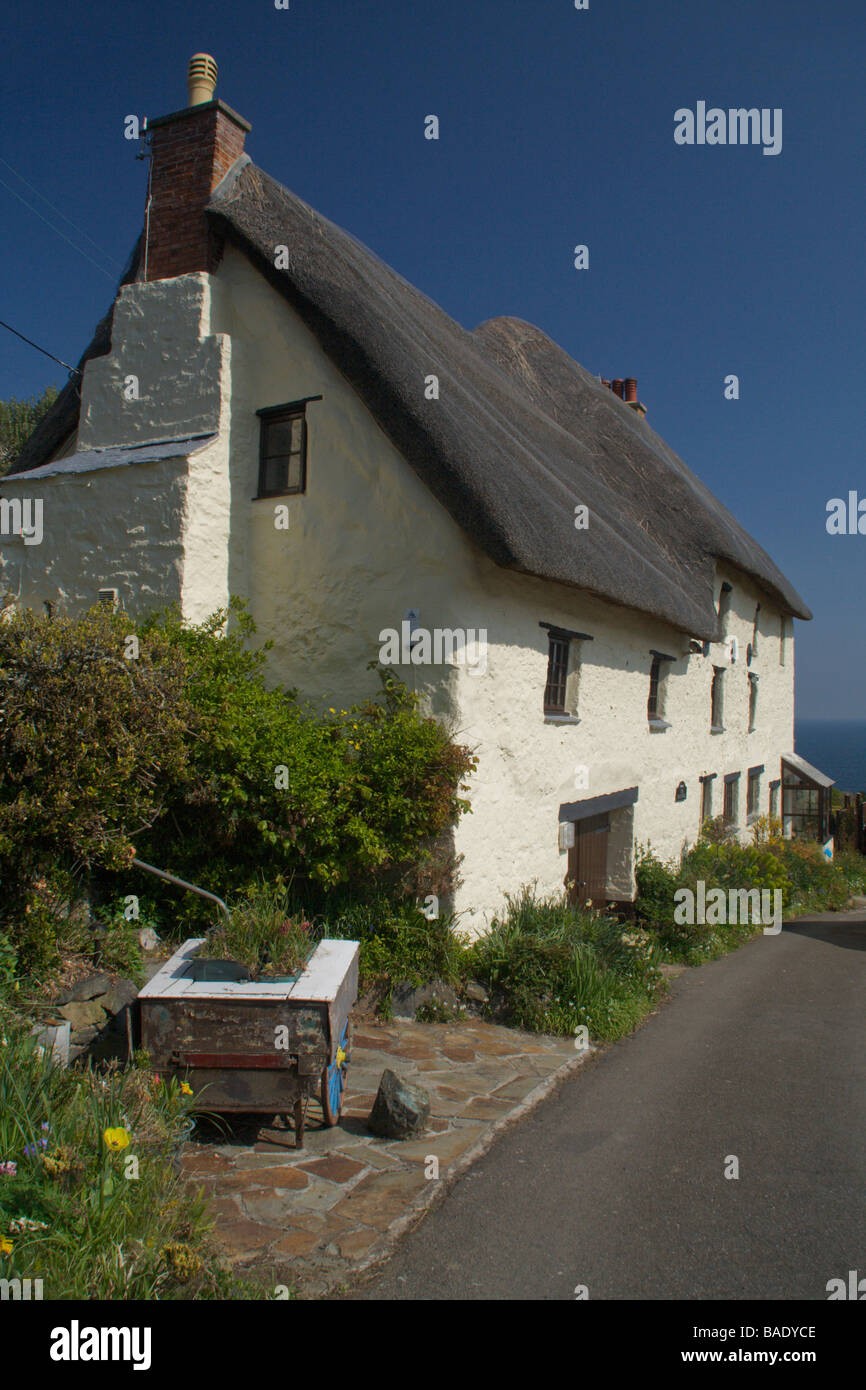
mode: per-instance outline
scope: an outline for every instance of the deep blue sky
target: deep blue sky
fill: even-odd
[[[572,0],[292,0],[289,10],[276,10],[271,0],[155,0],[138,6],[48,1],[4,14],[0,156],[81,230],[75,231],[0,162],[0,317],[62,358],[75,363],[104,309],[141,225],[146,167],[122,134],[127,113],[154,117],[186,106],[185,67],[193,51],[212,52],[220,66],[217,94],[252,122],[246,149],[263,168],[367,244],[468,328],[508,313],[538,324],[594,374],[636,377],[653,425],[769,551],[815,611],[813,623],[797,623],[798,707],[802,716],[853,717],[866,715],[866,536],[829,537],[825,528],[827,500],[866,487],[864,460],[864,189],[866,10],[862,0],[590,0],[589,11],[576,11]],[[674,111],[701,101],[721,107],[783,108],[783,150],[772,158],[756,147],[679,147],[673,142]],[[0,329],[0,397],[25,396],[66,379],[62,370]],[[21,195],[111,273],[101,272],[15,198],[3,184]],[[729,372],[740,376],[740,400],[725,401],[722,381]],[[590,245],[590,271],[574,270],[572,247]],[[424,116],[441,118],[439,143],[423,138]]]

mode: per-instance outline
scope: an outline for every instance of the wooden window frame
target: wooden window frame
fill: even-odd
[[[571,639],[564,635],[550,631],[548,635],[548,661],[543,703],[544,715],[566,715],[568,712],[565,706],[571,649]],[[553,698],[561,693],[561,700],[557,701]]]
[[[724,732],[724,685],[725,667],[714,666],[711,684],[711,731]]]
[[[725,824],[730,825],[739,825],[739,787],[740,773],[726,775],[724,781],[723,808],[722,812]]]
[[[276,406],[263,408],[256,412],[260,422],[259,441],[258,490],[254,500],[303,495],[306,491],[308,462],[308,427],[306,409],[308,402],[322,400],[320,395]],[[287,454],[267,454],[268,433],[272,426],[287,423],[295,420],[301,420],[301,437],[300,448]],[[287,484],[291,470],[291,459],[300,458],[298,485],[269,489],[264,488],[267,463],[275,458],[285,458],[287,462],[286,474]]]

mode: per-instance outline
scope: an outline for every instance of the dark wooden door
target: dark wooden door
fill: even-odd
[[[575,822],[575,844],[569,849],[568,866],[568,901],[575,905],[583,905],[589,900],[596,904],[605,903],[607,896],[607,856],[609,825],[609,815],[603,814]]]

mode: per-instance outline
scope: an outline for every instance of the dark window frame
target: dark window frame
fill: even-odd
[[[321,400],[323,396],[313,396],[296,401],[261,409],[256,412],[260,422],[259,443],[258,490],[254,500],[303,495],[306,491],[308,466],[308,426],[306,410],[308,402]],[[285,424],[299,419],[301,423],[300,449],[273,453],[267,452],[269,430],[274,426]],[[286,478],[284,486],[269,488],[264,487],[268,466],[276,459],[286,459]],[[289,486],[291,475],[291,461],[296,458],[300,460],[298,468],[299,477],[297,486]]]
[[[724,732],[724,687],[723,682],[725,674],[725,668],[714,665],[711,686],[711,731],[716,730],[720,732]]]
[[[563,717],[568,718],[569,712],[565,704],[568,692],[567,685],[572,661],[571,642],[590,641],[594,640],[592,635],[542,621],[538,625],[548,633],[548,662],[543,701],[543,712],[545,716]],[[559,694],[561,689],[562,704],[553,703],[551,697]]]
[[[548,631],[548,663],[543,702],[543,710],[545,715],[564,715],[568,713],[565,706],[569,668],[571,638],[560,633]]]
[[[723,810],[722,814],[726,825],[739,825],[739,787],[740,773],[726,775],[724,781]]]

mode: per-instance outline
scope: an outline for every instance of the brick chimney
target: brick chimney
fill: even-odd
[[[610,380],[603,378],[599,378],[601,384],[609,389],[616,396],[642,417],[646,416],[646,406],[638,400],[637,387],[637,382],[635,378],[617,379]]]
[[[150,281],[170,278],[192,272],[216,270],[223,246],[208,224],[204,210],[211,193],[241,153],[250,124],[220,100],[213,98],[218,67],[210,55],[197,54],[190,60],[188,78],[190,105],[183,110],[149,121],[151,164],[145,219],[145,248],[143,256],[143,279]]]

